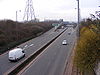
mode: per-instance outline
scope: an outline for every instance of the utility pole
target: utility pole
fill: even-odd
[[[17,10],[16,13],[16,23],[18,20],[18,12]],[[22,11],[20,10],[18,11],[20,12]]]
[[[26,5],[25,11],[24,14],[23,20],[27,20],[27,21],[32,20],[36,20],[35,14],[33,6],[33,4],[32,0],[27,0]],[[26,18],[27,19],[25,19],[25,18]]]
[[[78,21],[77,22],[77,33],[78,31],[77,36],[79,40],[80,33],[79,31],[80,19],[80,9],[79,4],[79,0],[77,0],[77,13],[78,11],[77,17]]]
[[[16,23],[17,21],[17,10],[16,12]]]

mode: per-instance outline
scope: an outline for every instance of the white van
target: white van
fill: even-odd
[[[25,53],[23,49],[20,48],[16,48],[10,51],[9,52],[9,61],[16,61],[25,56]]]

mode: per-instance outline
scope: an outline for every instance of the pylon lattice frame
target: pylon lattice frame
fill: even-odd
[[[27,21],[31,20],[35,20],[36,18],[35,19],[35,14],[33,6],[33,4],[32,0],[27,0],[26,5],[25,11],[24,14],[23,20],[27,20]]]

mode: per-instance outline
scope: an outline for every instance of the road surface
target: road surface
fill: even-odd
[[[34,60],[19,73],[19,75],[63,75],[64,70],[66,63],[67,62],[72,49],[76,40],[76,34],[75,30],[72,29],[74,28],[70,28],[68,29],[58,38],[50,45]],[[62,41],[66,39],[68,44],[69,45],[62,45]],[[69,35],[68,33],[70,32],[71,34]]]
[[[18,46],[22,48],[27,45],[28,46],[25,50],[26,56],[24,56],[26,57],[20,60],[17,62],[10,62],[8,59],[8,52],[4,53],[5,54],[0,55],[0,75],[2,75],[11,69],[13,69],[13,67],[14,67],[19,63],[24,60],[25,60],[25,58],[26,58],[31,54],[41,47],[43,45],[49,41],[54,37],[57,36],[61,31],[62,33],[62,29],[61,28],[58,32],[54,32],[54,29],[51,29],[51,30],[38,37],[26,42],[27,43],[24,43]]]

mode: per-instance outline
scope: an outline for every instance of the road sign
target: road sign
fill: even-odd
[[[58,26],[58,23],[53,23],[52,26]]]

